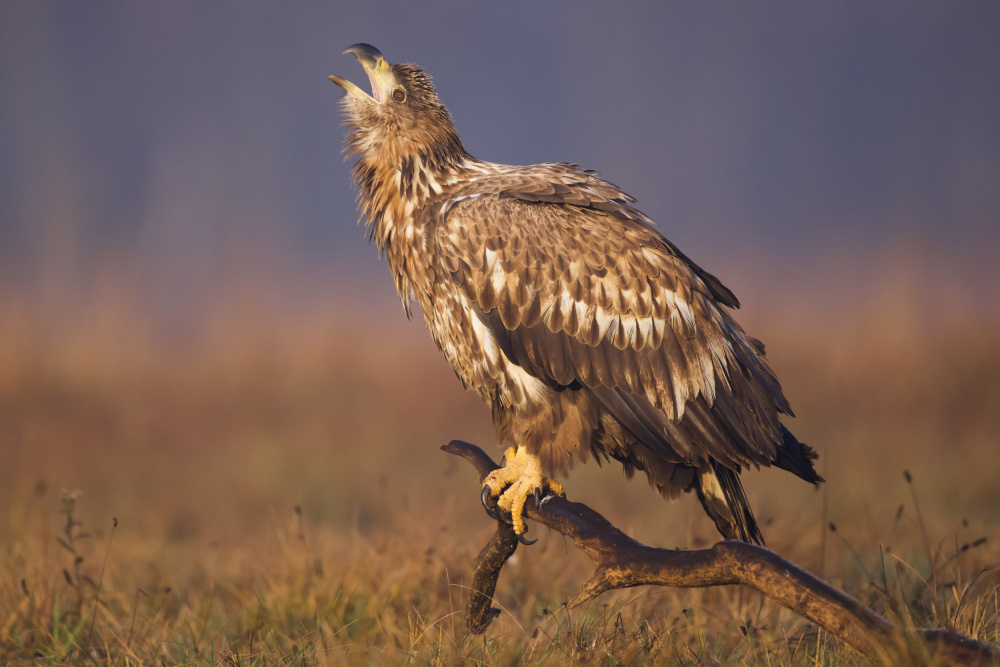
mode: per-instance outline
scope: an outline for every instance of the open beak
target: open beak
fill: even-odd
[[[345,55],[349,53],[355,56],[367,73],[373,92],[369,95],[352,82],[340,77],[332,75],[328,78],[351,94],[362,99],[367,98],[381,104],[385,102],[391,83],[391,77],[389,65],[382,54],[373,46],[363,43],[358,43],[347,48],[342,54]]]

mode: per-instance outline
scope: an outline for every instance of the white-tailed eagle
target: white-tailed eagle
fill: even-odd
[[[371,96],[344,78],[329,77],[348,92],[344,99],[348,127],[347,153],[358,158],[352,170],[369,233],[386,257],[405,309],[416,300],[432,337],[466,387],[475,389],[491,408],[499,444],[506,449],[505,465],[485,479],[484,502],[499,495],[497,504],[510,513],[518,536],[526,531],[522,513],[525,500],[542,489],[559,493],[562,487],[547,477],[589,457],[618,459],[630,477],[637,469],[668,499],[693,489],[723,537],[764,543],[739,478],[743,468],[775,465],[813,484],[822,481],[813,468],[814,450],[798,441],[780,422],[780,414],[793,415],[759,341],[747,334],[729,314],[740,304],[730,291],[656,231],[651,220],[635,207],[634,199],[593,172],[565,162],[516,167],[485,162],[468,154],[428,75],[413,64],[389,64],[375,47],[359,43],[344,51],[357,57],[371,81]]]

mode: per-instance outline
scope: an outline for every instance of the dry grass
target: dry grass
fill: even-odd
[[[0,663],[186,664],[525,663],[804,665],[858,663],[850,649],[754,593],[734,588],[691,590],[637,589],[604,596],[586,608],[569,611],[562,605],[590,574],[589,562],[559,535],[543,533],[537,546],[521,548],[500,579],[497,603],[506,610],[482,638],[463,631],[464,588],[474,555],[493,530],[479,506],[472,469],[436,450],[453,436],[490,446],[489,414],[473,395],[463,393],[419,326],[349,305],[279,318],[233,306],[220,308],[198,337],[182,343],[160,339],[129,304],[99,295],[83,314],[61,320],[43,317],[9,293],[0,304],[0,461]],[[886,614],[917,625],[949,625],[984,641],[999,642],[1000,464],[1000,324],[990,310],[963,308],[942,317],[926,318],[933,294],[891,279],[867,301],[832,314],[809,293],[767,311],[762,303],[748,303],[747,328],[762,337],[799,415],[792,430],[819,449],[828,483],[819,492],[772,470],[745,476],[770,546]],[[643,541],[662,546],[702,546],[717,538],[693,497],[665,505],[641,482],[625,483],[617,469],[590,465],[576,470],[567,490]]]

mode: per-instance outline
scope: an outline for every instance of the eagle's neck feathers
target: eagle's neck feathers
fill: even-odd
[[[356,128],[349,137],[348,154],[360,157],[353,167],[353,177],[358,186],[358,204],[369,238],[374,241],[380,254],[385,256],[393,273],[398,294],[408,315],[419,268],[427,209],[435,203],[450,196],[450,192],[479,161],[469,155],[456,134],[446,133],[441,141],[424,143],[377,140],[362,130]]]
[[[413,212],[437,200],[449,185],[458,180],[458,176],[466,171],[466,165],[477,162],[458,145],[459,150],[444,151],[433,147],[418,148],[401,153],[384,146],[372,146],[366,151],[354,150],[350,154],[359,154],[360,158],[353,167],[353,177],[359,188],[358,196],[359,206],[367,230],[381,252],[385,252],[393,236]]]

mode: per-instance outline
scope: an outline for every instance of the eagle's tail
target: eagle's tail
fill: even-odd
[[[789,471],[808,482],[818,484],[825,481],[816,471],[813,463],[818,457],[817,452],[809,446],[798,441],[796,437],[783,425],[781,425],[783,442],[776,448],[776,456],[773,464],[779,468]]]
[[[736,539],[764,546],[764,540],[750,506],[738,473],[727,468],[710,459],[710,465],[698,472],[696,488],[697,494],[706,512],[713,520],[722,536],[727,539]]]

